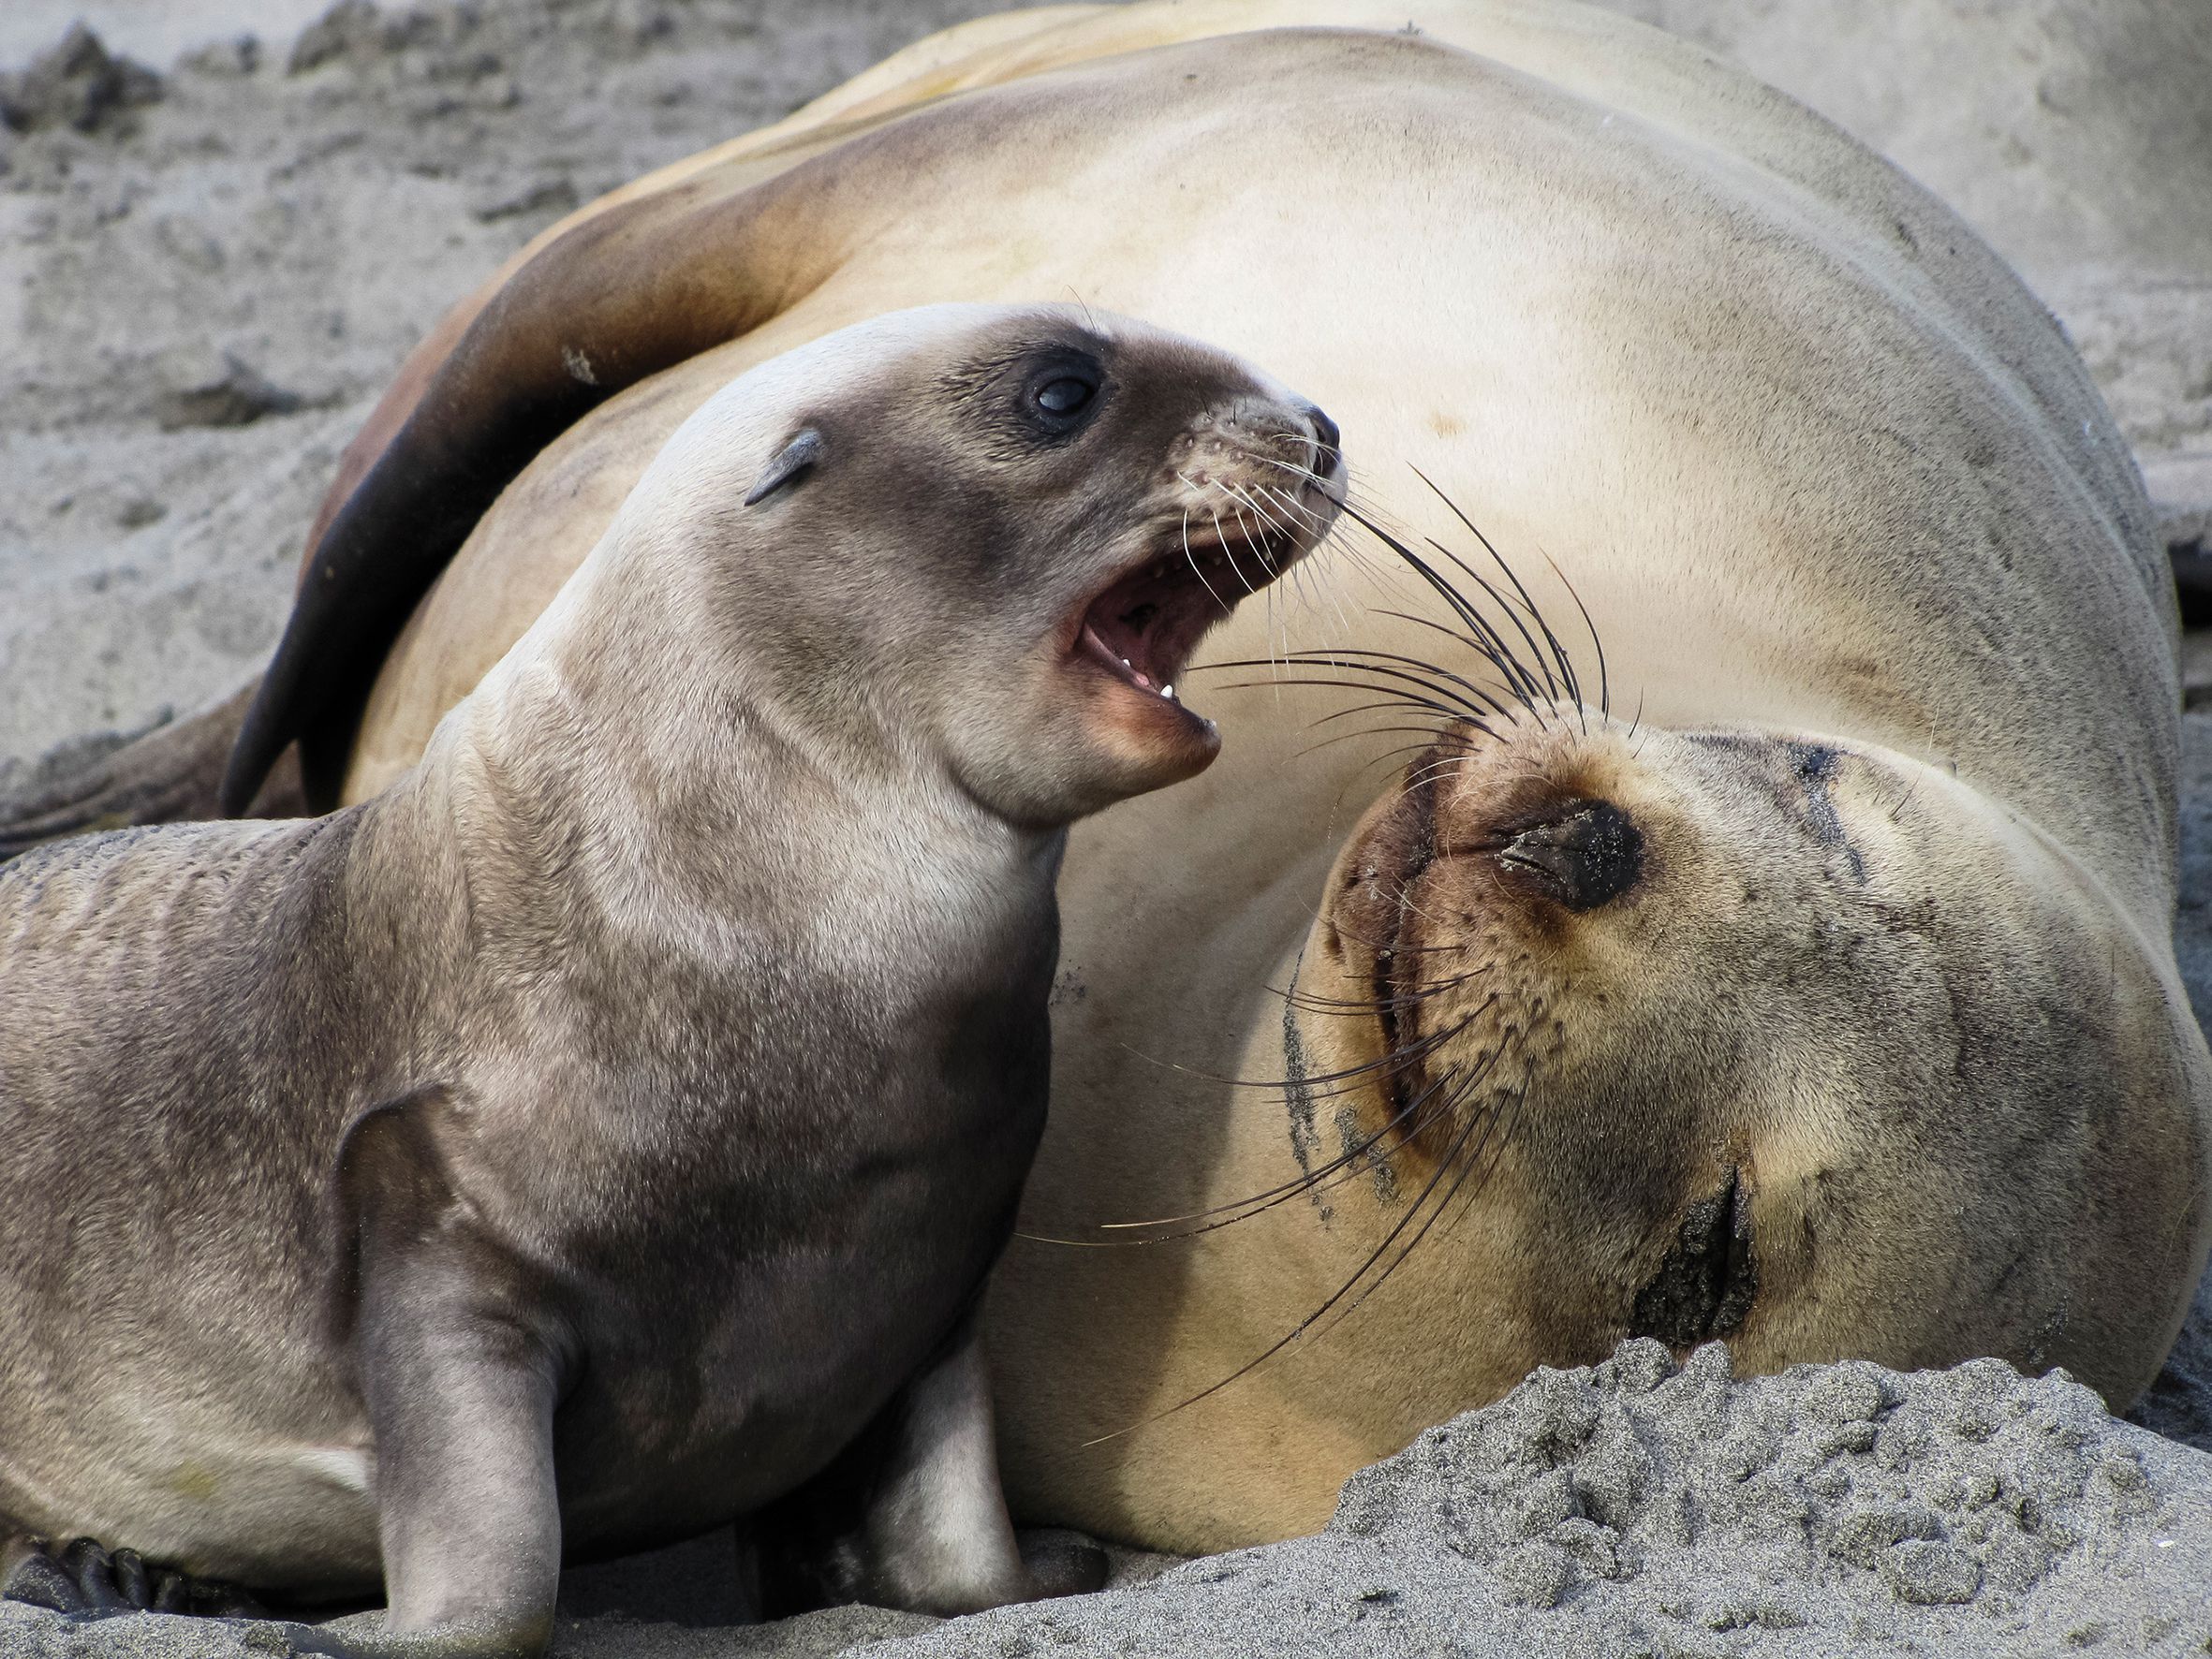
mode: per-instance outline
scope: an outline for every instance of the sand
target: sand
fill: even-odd
[[[499,0],[318,13],[309,0],[3,0],[1,12],[0,190],[0,789],[78,741],[105,741],[224,694],[257,670],[279,628],[303,530],[343,446],[413,340],[501,258],[578,200],[786,110],[920,34],[994,5],[962,0]],[[2212,1633],[2212,1285],[2163,1374],[2126,1427],[2062,1380],[2019,1381],[1991,1361],[1910,1379],[1854,1365],[1732,1384],[1717,1350],[1664,1381],[1661,1357],[1633,1343],[1607,1367],[1539,1377],[1356,1479],[1326,1534],[1157,1574],[1157,1559],[1125,1560],[1108,1595],[956,1622],[875,1653],[1705,1653],[2204,1652]],[[2212,547],[2212,5],[2194,0],[1876,0],[1851,7],[1750,0],[1617,0],[1806,99],[1929,184],[2011,258],[2072,334],[2137,453],[2171,543]],[[724,1538],[569,1578],[558,1651],[582,1655],[819,1654],[926,1629],[926,1622],[864,1608],[736,1630]],[[2212,1004],[2212,634],[2185,641],[2190,692],[2178,949],[2200,1014]],[[28,1611],[0,1610],[0,1652],[190,1654],[252,1652],[229,1630],[146,1618],[76,1628]],[[64,37],[81,13],[109,37]]]
[[[1679,1369],[1661,1344],[1640,1338],[1597,1367],[1537,1373],[1501,1402],[1429,1431],[1403,1453],[1353,1477],[1324,1534],[1187,1564],[1098,1594],[943,1622],[853,1608],[751,1629],[704,1629],[607,1618],[562,1622],[555,1652],[599,1659],[783,1659],[864,1652],[872,1659],[1138,1655],[1167,1659],[1303,1659],[1304,1655],[1661,1659],[1927,1652],[1994,1659],[2038,1653],[2212,1652],[2212,1458],[2110,1418],[2097,1395],[2058,1373],[2028,1380],[1993,1358],[1910,1376],[1857,1361],[1736,1381],[1722,1344],[1701,1348]],[[0,1609],[0,1651],[28,1654],[215,1659],[256,1652],[242,1629],[146,1615],[72,1628],[27,1609]]]

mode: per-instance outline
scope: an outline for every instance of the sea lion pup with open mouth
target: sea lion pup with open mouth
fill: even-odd
[[[950,1613],[1052,1591],[1019,1557],[999,1489],[974,1312],[1044,1123],[1056,868],[1070,820],[1204,769],[1218,738],[1172,684],[1201,636],[1326,531],[1344,475],[1328,418],[1227,355],[1135,324],[1061,308],[946,305],[853,326],[745,374],[682,424],[558,600],[442,727],[420,766],[375,800],[323,819],[131,830],[40,849],[0,878],[0,1505],[18,1595],[72,1608],[190,1605],[188,1575],[309,1600],[386,1586],[383,1634],[293,1633],[334,1652],[533,1652],[547,1641],[562,1554],[620,1552],[706,1529],[798,1492],[862,1492],[849,1513],[781,1518],[821,1545],[818,1592]]]

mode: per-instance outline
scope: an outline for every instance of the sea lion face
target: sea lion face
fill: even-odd
[[[1479,1222],[1434,1228],[1427,1266],[1497,1303],[1496,1329],[1534,1335],[1526,1364],[1603,1356],[1623,1334],[1655,1335],[1680,1348],[1722,1336],[1750,1370],[1858,1353],[1910,1366],[1985,1351],[2034,1369],[2065,1362],[2103,1382],[2096,1360],[2132,1322],[2159,1318],[2197,1232],[2199,1155],[2183,1121],[2131,1108],[2151,1091],[2182,1097],[2173,1031],[2187,1008],[2115,928],[2108,906],[2062,850],[1948,773],[1890,752],[1778,733],[1634,730],[1590,709],[1536,704],[1488,734],[1450,728],[1369,811],[1339,858],[1297,975],[1292,1011],[1314,1085],[1348,1099],[1388,1167],[1380,1220],[1417,1239],[1433,1214]],[[2082,1295],[2083,1259],[2141,1261],[2142,1281]]]
[[[1217,728],[1187,704],[1175,681],[1204,633],[1319,541],[1335,513],[1344,468],[1328,417],[1228,354],[1130,321],[1062,307],[941,306],[895,315],[829,336],[741,378],[695,415],[657,461],[696,501],[701,476],[721,476],[700,524],[701,607],[732,620],[751,673],[834,727],[861,715],[931,747],[971,796],[1020,823],[1056,824],[1202,770],[1219,747]]]

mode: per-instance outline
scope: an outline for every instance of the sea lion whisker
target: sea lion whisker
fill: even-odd
[[[1338,583],[1331,579],[1333,575],[1332,562],[1320,560],[1319,556],[1325,551],[1342,551],[1350,545],[1343,537],[1335,516],[1332,514],[1320,540],[1306,559],[1294,568],[1294,575],[1302,577],[1308,566],[1316,566],[1315,582],[1335,612],[1336,623],[1345,634],[1353,632],[1353,624],[1345,608],[1345,599]],[[1312,518],[1314,510],[1300,502],[1289,492],[1277,487],[1263,487],[1265,492],[1300,513]],[[1287,629],[1283,650],[1286,654],[1289,649]],[[1305,592],[1302,580],[1299,591]]]
[[[1318,683],[1340,684],[1349,689],[1385,690],[1351,677],[1362,674],[1375,674],[1400,684],[1417,687],[1440,712],[1449,708],[1468,721],[1480,725],[1495,714],[1518,722],[1509,708],[1482,688],[1416,658],[1369,648],[1342,645],[1326,653],[1302,652],[1285,653],[1279,667],[1335,669],[1345,678]],[[1202,666],[1209,671],[1268,666],[1262,659],[1234,659]],[[1462,687],[1476,702],[1461,697],[1452,687]],[[1450,682],[1450,685],[1436,683],[1438,679]]]
[[[1235,497],[1251,507],[1252,513],[1273,531],[1294,545],[1299,533],[1296,528],[1276,519],[1248,486],[1241,483],[1229,488]],[[1239,523],[1247,544],[1261,564],[1263,572],[1272,572],[1273,559],[1265,547],[1254,540],[1248,518],[1240,513]],[[1273,591],[1271,585],[1267,611],[1267,625],[1263,631],[1271,658],[1279,655],[1275,645]],[[1288,636],[1286,627],[1284,649],[1288,650]]]
[[[1207,579],[1188,541],[1188,523],[1190,509],[1187,506],[1184,508],[1180,533],[1183,551],[1193,572],[1217,606],[1225,612],[1232,609],[1221,597]],[[1187,475],[1178,472],[1177,477],[1196,489],[1201,487],[1191,481]],[[1217,514],[1215,521],[1218,530]]]
[[[1444,1235],[1449,1236],[1458,1226],[1495,1173],[1528,1098],[1526,1086],[1512,1091],[1510,1105],[1495,1147],[1491,1152],[1489,1167],[1484,1168],[1457,1211],[1445,1223]],[[1482,1149],[1479,1143],[1473,1155],[1479,1157]]]
[[[1408,674],[1439,697],[1448,695],[1444,686],[1435,683],[1440,680],[1464,690],[1485,705],[1488,712],[1518,722],[1510,708],[1488,689],[1423,658],[1367,647],[1343,646],[1332,648],[1327,658],[1334,664],[1338,655],[1361,658],[1361,664],[1377,663],[1394,665],[1397,671]],[[1452,631],[1431,622],[1430,625],[1450,636]],[[1382,615],[1396,615],[1393,612],[1377,612]]]
[[[1418,732],[1425,734],[1427,741],[1417,747],[1424,750],[1447,740],[1445,736],[1462,727],[1470,727],[1492,739],[1497,735],[1488,725],[1472,718],[1462,718],[1440,728],[1433,724],[1417,727],[1389,727],[1371,728],[1376,735],[1392,735],[1403,732]],[[1320,727],[1361,714],[1407,706],[1402,698],[1393,697],[1383,701],[1351,705],[1314,718],[1308,724],[1310,727]]]
[[[1245,1201],[1248,1207],[1199,1231],[1211,1231],[1243,1221],[1295,1198],[1320,1196],[1335,1190],[1378,1166],[1387,1166],[1414,1144],[1428,1125],[1450,1116],[1465,1094],[1465,1080],[1457,1068],[1452,1069],[1391,1115],[1381,1126],[1351,1144],[1337,1157],[1277,1189]],[[1379,1152],[1375,1148],[1395,1132],[1396,1143]],[[1478,1078],[1491,1056],[1485,1054],[1473,1075]]]
[[[1341,581],[1348,574],[1359,577],[1375,595],[1388,597],[1397,592],[1388,571],[1372,551],[1346,533],[1341,521],[1333,527],[1327,545],[1337,551],[1330,563],[1328,575]]]
[[[1412,686],[1431,707],[1457,711],[1454,723],[1464,723],[1488,732],[1491,719],[1501,716],[1515,724],[1519,723],[1509,708],[1489,697],[1483,689],[1447,672],[1432,677],[1417,659],[1396,658],[1386,653],[1347,647],[1345,654],[1362,659],[1354,662],[1328,664],[1339,671],[1338,683],[1348,689],[1382,689],[1356,677],[1375,674],[1393,687]],[[1309,668],[1318,666],[1308,658],[1286,661],[1286,668]]]
[[[1238,530],[1263,571],[1269,567],[1269,556],[1261,542],[1253,536],[1250,515],[1239,511],[1235,516]],[[1257,506],[1247,490],[1242,485],[1224,486],[1225,492],[1234,499],[1257,509]],[[1241,565],[1232,560],[1231,569],[1246,586],[1248,597],[1252,591],[1248,578],[1244,575]]]
[[[1259,463],[1273,466],[1290,472],[1301,480],[1318,487],[1325,487],[1326,481],[1310,468],[1284,462],[1274,456],[1254,452],[1249,455],[1249,459]],[[1320,515],[1300,504],[1298,510],[1310,515],[1319,521]]]
[[[1311,483],[1326,492],[1330,481],[1307,466],[1263,454],[1254,454],[1251,459],[1290,473],[1302,480]],[[1348,474],[1338,494],[1343,500],[1358,500],[1380,516],[1389,517],[1387,510]]]
[[[1311,742],[1295,752],[1300,756],[1320,752],[1341,742],[1394,735],[1414,735],[1423,738],[1423,741],[1397,746],[1383,753],[1387,757],[1423,753],[1433,746],[1434,727],[1425,726],[1382,726],[1349,729]],[[1354,713],[1375,712],[1385,705],[1365,705],[1362,709],[1341,711],[1325,718],[1332,720]]]
[[[1602,642],[1587,608],[1575,586],[1548,552],[1540,547],[1539,551],[1578,610],[1597,658],[1600,682],[1599,708],[1601,717],[1610,713],[1610,700],[1608,671]],[[1574,689],[1579,701],[1581,695],[1578,676]],[[1571,660],[1562,653],[1563,666],[1571,667]]]
[[[1377,614],[1427,628],[1441,635],[1468,649],[1496,667],[1495,657],[1482,645],[1432,618],[1394,609],[1379,609]]]
[[[1373,657],[1375,661],[1317,663],[1312,657],[1297,656],[1283,666],[1306,670],[1318,666],[1335,668],[1338,678],[1321,683],[1350,691],[1369,691],[1406,703],[1406,687],[1414,687],[1420,705],[1438,713],[1445,724],[1435,731],[1437,742],[1462,741],[1450,736],[1454,727],[1465,726],[1492,738],[1497,735],[1491,721],[1500,716],[1512,724],[1519,723],[1512,709],[1489,697],[1483,689],[1446,672],[1439,676],[1453,683],[1440,685],[1422,670],[1429,667],[1413,659],[1392,659],[1389,653],[1362,652],[1357,648],[1348,648],[1345,654]],[[1379,705],[1354,705],[1316,718],[1313,724],[1321,725],[1343,716],[1371,710]],[[1362,678],[1365,673],[1380,676],[1382,683]],[[1410,667],[1396,668],[1394,661],[1406,661]],[[1236,665],[1207,665],[1223,668]]]
[[[1209,502],[1207,507],[1214,525],[1216,545],[1226,550],[1229,538],[1221,521],[1219,507],[1217,502]],[[1229,562],[1231,573],[1238,576],[1240,580],[1246,580],[1235,561],[1231,558]],[[1229,494],[1228,487],[1217,483],[1214,487],[1216,498]],[[1232,510],[1232,516],[1243,529],[1243,516]],[[1245,530],[1246,539],[1250,546],[1249,531]]]
[[[1376,1278],[1356,1295],[1316,1336],[1324,1336],[1358,1310],[1412,1255],[1450,1207],[1467,1181],[1501,1114],[1494,1109],[1473,1113],[1408,1214],[1408,1222],[1417,1213],[1446,1170],[1457,1163],[1462,1164],[1450,1186],[1433,1207],[1418,1230]],[[1482,1126],[1482,1138],[1462,1160],[1467,1138],[1479,1125]]]
[[[1440,541],[1428,536],[1427,545],[1458,568],[1497,602],[1535,659],[1535,672],[1541,675],[1543,693],[1556,699],[1563,689],[1542,647],[1520,617],[1524,609],[1472,568],[1455,552]],[[1543,628],[1541,618],[1531,610],[1528,614]]]
[[[1517,699],[1541,725],[1547,725],[1536,704],[1540,688],[1535,674],[1522,661],[1501,634],[1457,588],[1425,559],[1402,541],[1379,529],[1349,506],[1344,511],[1365,527],[1437,592],[1461,619],[1476,639],[1486,643],[1497,653],[1491,659],[1506,676]],[[1469,570],[1467,570],[1502,606],[1506,602]],[[1536,649],[1532,637],[1528,641],[1531,650]]]
[[[1430,786],[1442,778],[1459,771],[1475,756],[1471,750],[1441,756],[1422,770],[1408,771],[1400,791],[1400,799]]]
[[[1370,1160],[1386,1163],[1408,1146],[1425,1125],[1449,1109],[1450,1100],[1439,1100],[1455,1073],[1449,1073],[1394,1113],[1385,1124],[1326,1164],[1261,1193],[1190,1214],[1146,1222],[1098,1224],[1099,1230],[1133,1230],[1166,1227],[1180,1229],[1143,1237],[1097,1241],[1032,1234],[1020,1235],[1035,1241],[1099,1248],[1154,1244],[1191,1239],[1235,1225],[1291,1200],[1330,1191],[1364,1172],[1353,1166],[1369,1157],[1377,1144],[1418,1112],[1420,1119],[1405,1130],[1398,1144]]]
[[[1119,1045],[1125,1051],[1158,1067],[1227,1087],[1277,1092],[1293,1087],[1311,1089],[1316,1084],[1332,1085],[1395,1066],[1407,1059],[1419,1059],[1462,1034],[1481,1009],[1463,1016],[1461,1020],[1410,1044],[1396,1046],[1381,1056],[1337,1071],[1293,1079],[1246,1079],[1217,1074],[1149,1055],[1126,1043]]]
[[[1412,1006],[1464,985],[1495,970],[1495,963],[1487,962],[1443,979],[1418,982],[1411,990],[1388,998],[1358,997],[1327,997],[1291,986],[1282,988],[1267,987],[1269,992],[1295,1006],[1311,1007],[1316,1012],[1329,1015]]]
[[[1339,742],[1401,732],[1425,732],[1429,728],[1423,727],[1384,727],[1351,730],[1308,745],[1294,753],[1299,756],[1318,753]],[[1424,752],[1430,745],[1424,741],[1400,745],[1381,752],[1370,760],[1360,775],[1377,765],[1392,763],[1404,756]]]
[[[1324,538],[1335,532],[1335,514],[1321,514],[1301,498],[1303,492],[1294,492],[1280,485],[1256,483],[1249,486],[1273,500],[1280,509],[1299,521],[1319,527]]]
[[[1527,668],[1500,630],[1447,578],[1404,540],[1382,528],[1356,507],[1347,507],[1349,514],[1437,592],[1471,632],[1496,649],[1502,659],[1498,665],[1520,686],[1533,692],[1537,684],[1535,673]],[[1425,538],[1449,561],[1482,586],[1488,596],[1511,613],[1511,602],[1434,538]],[[1531,650],[1536,650],[1534,639],[1516,625]]]
[[[1482,545],[1519,595],[1525,610],[1541,630],[1562,677],[1579,703],[1579,685],[1570,657],[1518,575],[1486,536],[1450,495],[1441,489],[1417,465],[1412,470]],[[1543,554],[1556,575],[1559,574],[1556,565]],[[1455,563],[1461,562],[1447,551]]]
[[[1137,1423],[1083,1443],[1087,1448],[1138,1431],[1199,1402],[1241,1380],[1295,1342],[1349,1295],[1420,1213],[1477,1120],[1471,1120],[1450,1153],[1439,1164],[1410,1208],[1350,1276],[1318,1308],[1283,1337],[1232,1373],[1202,1390]]]
[[[1399,687],[1351,679],[1288,678],[1259,682],[1222,682],[1228,689],[1255,689],[1271,685],[1278,687],[1305,687],[1368,692],[1391,700],[1395,706],[1429,713],[1451,724],[1470,724],[1472,717],[1468,712],[1406,693]],[[1268,666],[1264,661],[1247,660],[1235,665],[1217,664],[1201,665],[1195,671],[1210,671],[1231,667],[1259,668]]]
[[[1543,632],[1562,674],[1580,699],[1579,686],[1571,659],[1514,569],[1454,500],[1416,466],[1412,469],[1476,538],[1518,593],[1526,611]],[[1555,562],[1540,547],[1539,551],[1580,609],[1582,601]],[[1582,609],[1585,626],[1590,622],[1585,609]]]

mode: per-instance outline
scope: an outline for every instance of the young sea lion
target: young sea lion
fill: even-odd
[[[390,1647],[531,1652],[547,1640],[562,1553],[629,1549],[710,1527],[800,1490],[859,1440],[880,1460],[858,1512],[827,1536],[829,1592],[948,1613],[1035,1594],[1000,1498],[973,1314],[1044,1123],[1056,868],[1070,820],[1205,768],[1218,740],[1172,685],[1201,635],[1326,530],[1342,471],[1328,418],[1228,355],[1125,321],[1055,307],[937,306],[852,327],[741,376],[676,431],[561,597],[440,728],[421,765],[376,800],[323,819],[130,830],[41,849],[0,874],[0,1528],[17,1534],[18,1592],[68,1604],[159,1600],[140,1561],[306,1598],[386,1585]],[[55,1557],[23,1541],[98,1539]]]

